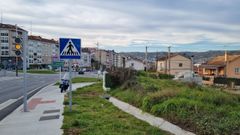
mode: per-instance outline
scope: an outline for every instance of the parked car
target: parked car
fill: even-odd
[[[80,74],[84,74],[84,71],[81,70],[77,73]]]

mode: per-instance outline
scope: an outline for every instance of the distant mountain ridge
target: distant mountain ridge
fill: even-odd
[[[202,63],[207,61],[212,58],[220,55],[224,55],[225,53],[225,51],[209,51],[205,52],[172,52],[170,53],[175,53],[183,55],[189,57],[193,56],[193,59],[194,63]],[[125,55],[123,56],[128,56],[138,58],[144,60],[145,56],[145,53],[143,52],[122,52],[119,54]],[[157,57],[162,57],[167,56],[167,52],[149,52],[148,55],[148,60],[155,61]],[[238,51],[228,51],[226,52],[230,55],[240,55],[240,50]]]

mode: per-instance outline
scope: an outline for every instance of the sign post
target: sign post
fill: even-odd
[[[24,105],[23,103],[24,107],[24,112],[27,112],[28,111],[27,102],[27,91],[26,86],[27,88],[26,84],[27,86],[27,78],[26,80],[27,76],[26,78],[27,65],[26,54],[27,56],[26,52],[27,48],[26,49],[27,41],[27,35],[24,36],[24,42],[25,40],[23,47],[23,65],[24,79],[24,89],[23,90],[24,96],[23,100],[24,98]]]
[[[72,59],[80,59],[81,57],[81,39],[62,38],[60,38],[60,59],[68,59],[69,65],[68,64],[69,70],[69,94],[68,92],[69,96],[69,103],[70,113],[72,110]]]

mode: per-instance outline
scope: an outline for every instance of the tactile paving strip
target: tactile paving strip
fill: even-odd
[[[58,115],[52,115],[50,116],[44,116],[40,117],[39,121],[49,120],[58,119],[59,119],[60,116]]]
[[[43,113],[43,114],[52,113],[60,112],[60,109],[55,109],[57,110],[45,110]]]

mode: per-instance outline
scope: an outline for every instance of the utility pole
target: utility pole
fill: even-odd
[[[226,46],[224,46],[225,48],[225,65],[224,72],[224,76],[227,77],[227,73],[228,59],[228,55],[227,57],[228,54],[227,53]]]
[[[170,51],[171,47],[170,45],[168,48],[168,68],[169,66],[168,71],[169,76],[170,74],[171,66],[170,61],[171,63],[170,59],[170,55],[171,49]]]
[[[157,66],[158,68],[158,61],[159,55],[158,54],[158,50],[157,48],[156,57],[156,61],[155,59],[156,63],[155,66],[155,70],[158,71]]]
[[[30,25],[31,25],[30,35],[32,35],[32,20]]]
[[[16,77],[18,77],[18,55],[16,55],[16,64],[15,68],[16,72]],[[16,39],[18,36],[17,24],[15,25],[16,31]]]
[[[1,25],[3,22],[3,14],[1,9]]]
[[[99,68],[100,71],[101,67],[101,52],[99,48],[99,42],[96,43],[97,47],[97,50],[99,59],[99,63],[98,61],[99,64],[98,63]]]
[[[70,90],[69,95],[69,104],[70,112],[72,112],[72,60],[69,60],[68,62],[69,66],[68,64],[69,68],[69,92]]]
[[[146,46],[145,54],[145,58],[146,70],[144,71],[147,71],[148,67],[148,53],[147,48],[149,47]]]
[[[191,65],[192,77],[194,77],[194,61],[193,63],[194,59],[194,55],[192,55],[191,58]]]

